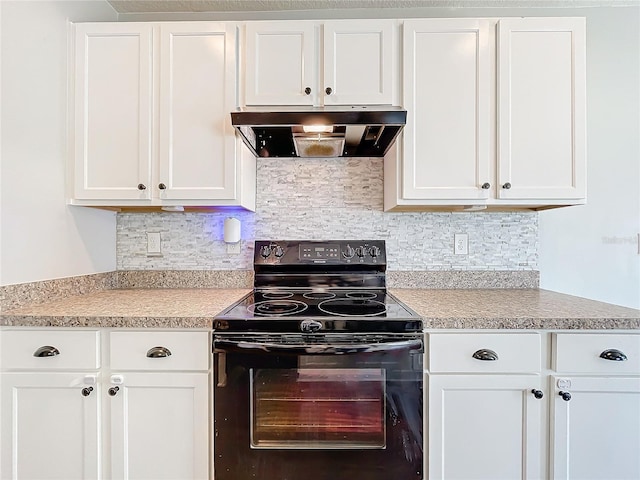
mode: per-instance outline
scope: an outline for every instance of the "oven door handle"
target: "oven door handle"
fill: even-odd
[[[274,353],[300,355],[320,355],[351,354],[383,352],[402,350],[420,350],[424,347],[422,339],[413,339],[400,341],[345,344],[290,344],[242,340],[237,340],[215,339],[213,347],[214,352]]]

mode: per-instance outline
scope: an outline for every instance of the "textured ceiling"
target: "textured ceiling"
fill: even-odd
[[[162,13],[185,12],[250,12],[337,9],[407,8],[514,8],[518,7],[537,8],[568,8],[610,6],[635,6],[640,5],[640,0],[107,0],[118,13]]]

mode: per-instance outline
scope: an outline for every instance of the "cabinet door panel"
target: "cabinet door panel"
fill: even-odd
[[[75,29],[75,174],[74,199],[112,199],[147,200],[151,198],[150,179],[152,156],[151,148],[152,124],[152,27],[144,24],[76,24]],[[146,189],[138,189],[139,184],[145,185]]]
[[[510,189],[498,188],[498,197],[505,199],[566,199],[585,197],[585,56],[584,19],[564,18],[531,18],[527,19],[501,19],[498,24],[498,138],[499,185],[512,184]]]
[[[451,376],[429,375],[429,478],[470,480],[477,479],[541,479],[542,409],[543,400],[534,398],[531,389],[540,389],[541,381],[540,376]]]
[[[208,479],[209,438],[208,373],[191,374],[187,373],[129,373],[124,375],[124,383],[116,395],[107,399],[111,409],[111,430],[112,478],[168,480]]]
[[[488,25],[486,21],[473,19],[455,20],[432,20],[406,21],[404,25],[404,103],[408,113],[404,136],[403,199],[488,199],[489,189],[480,188],[485,183],[492,183],[489,174],[489,69]]]
[[[315,30],[313,22],[298,21],[294,22],[249,22],[246,26],[246,48],[244,53],[246,58],[245,101],[247,105],[312,105],[317,98],[317,84],[314,78],[317,67],[314,63],[315,57]],[[304,93],[307,87],[311,89],[311,94]]]
[[[554,479],[581,480],[590,479],[611,480],[640,479],[640,386],[640,377],[561,377],[565,382],[569,380],[572,384],[567,389],[572,395],[570,401],[564,401],[556,392],[552,407],[552,474]],[[558,377],[552,377],[552,381],[557,385]]]
[[[321,88],[321,94],[327,88],[332,88],[332,93],[324,95],[324,104],[392,104],[392,72],[394,67],[393,56],[394,49],[393,34],[393,21],[379,21],[369,20],[357,22],[349,21],[326,22],[323,27],[324,41],[324,84]]]
[[[99,479],[99,448],[98,407],[99,387],[95,384],[89,396],[83,396],[81,392],[85,385],[81,374],[44,373],[8,373],[1,376],[1,436],[2,449],[0,478],[10,480],[42,480]]]
[[[187,24],[161,24],[160,166],[159,181],[167,187],[158,192],[161,199],[234,199],[236,194],[235,184],[236,172],[235,138],[230,121],[230,113],[235,103],[235,36],[233,27],[209,22],[191,22]]]

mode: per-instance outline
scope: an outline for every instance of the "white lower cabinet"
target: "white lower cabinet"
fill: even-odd
[[[491,479],[636,480],[640,477],[640,334],[634,331],[609,333],[597,331],[569,332],[483,332],[467,330],[429,333],[427,414],[428,430],[428,479]]]
[[[0,479],[36,480],[63,479],[100,479],[99,405],[100,387],[96,385],[92,387],[84,384],[85,377],[82,373],[31,372],[27,373],[1,373],[1,442]]]
[[[210,334],[205,331],[109,331],[69,329],[5,329],[0,337],[0,379],[0,478],[7,480],[146,479],[169,480],[209,479],[209,396]]]
[[[542,479],[544,438],[543,417],[545,397],[541,372],[541,337],[538,333],[505,334],[438,333],[429,335],[428,433],[428,470],[430,479]]]
[[[115,392],[108,401],[110,413],[111,439],[110,447],[111,461],[111,479],[148,479],[161,480],[208,479],[208,473],[208,400],[208,373],[142,373],[136,372],[123,375],[124,381],[117,392],[112,385],[107,392]]]
[[[107,478],[120,479],[186,480],[209,478],[209,368],[211,353],[209,332],[139,332],[113,331],[109,334],[110,370],[107,398],[110,421],[110,457],[111,471]]]
[[[551,379],[557,387],[558,382],[570,382],[570,389],[562,388],[563,393],[572,395],[565,400],[557,393],[552,403],[552,478],[576,480],[592,479],[609,480],[636,480],[640,478],[640,377],[555,377]]]
[[[550,389],[553,399],[551,403],[551,479],[579,480],[588,479],[608,480],[639,479],[640,473],[640,335],[566,333],[553,334],[554,355],[553,361],[556,374],[550,377]]]
[[[541,376],[519,375],[431,375],[429,382],[429,479],[535,479],[542,478],[541,448],[543,435],[542,415],[544,398],[538,400],[532,391],[543,392]]]

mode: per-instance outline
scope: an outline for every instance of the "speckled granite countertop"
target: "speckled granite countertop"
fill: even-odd
[[[563,329],[640,329],[640,310],[633,309],[544,290],[533,289],[449,290],[399,289],[390,289],[391,293],[423,317],[426,329]]]
[[[251,289],[208,289],[124,289],[104,290],[83,295],[75,296],[52,302],[5,312],[0,318],[0,325],[27,326],[159,328],[211,328],[214,316],[249,292]]]
[[[430,289],[390,289],[391,293],[423,317],[426,329],[640,329],[640,311],[539,289],[446,290]],[[0,318],[0,325],[9,326],[110,327],[149,328],[211,328],[211,318],[247,293],[249,289],[123,289],[119,290],[105,290],[5,312]]]

